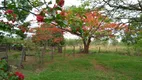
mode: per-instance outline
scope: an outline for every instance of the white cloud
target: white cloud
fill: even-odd
[[[68,6],[76,5],[77,6],[81,4],[81,1],[79,0],[65,0],[65,6],[64,4],[65,7]]]
[[[79,0],[64,0],[65,2],[64,6],[66,7],[67,6],[77,5],[76,6],[80,5],[81,1]],[[55,4],[55,1],[57,0],[52,0],[53,4]],[[46,2],[49,2],[51,0],[46,0]],[[44,3],[44,0],[40,0],[43,1]]]
[[[64,38],[69,39],[79,39],[79,36],[74,35],[68,32],[64,33]]]

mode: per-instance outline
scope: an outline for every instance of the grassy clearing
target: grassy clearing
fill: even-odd
[[[130,77],[130,79],[135,80],[142,80],[142,58],[140,57],[132,56],[128,56],[113,54],[100,54],[98,55],[93,56],[95,57],[95,58],[99,63],[100,64],[101,64],[111,69],[116,72],[118,72],[125,75],[126,76]]]
[[[23,70],[26,76],[26,79],[24,80],[142,80],[142,59],[141,57],[127,56],[116,54],[91,54],[87,55],[83,54],[85,55],[76,55],[76,57],[71,56],[73,55],[67,56],[65,58],[60,55],[56,55],[53,61],[51,61],[47,62],[44,68],[45,69],[39,72],[27,70]],[[106,71],[97,69],[94,67],[98,65],[100,65],[105,68],[109,70]],[[96,64],[92,63],[95,61],[98,63]]]

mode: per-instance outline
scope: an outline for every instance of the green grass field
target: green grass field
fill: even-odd
[[[22,70],[22,71],[25,75],[25,80],[142,80],[142,59],[141,57],[133,56],[128,56],[111,53],[106,53],[108,54],[102,53],[95,53],[93,54],[87,54],[89,55],[83,54],[77,54],[74,58],[72,55],[64,57],[60,54],[61,55],[56,55],[53,61],[48,61],[45,66],[45,64],[39,66],[44,66],[44,69],[40,70],[39,68],[39,71],[31,69],[32,70]]]

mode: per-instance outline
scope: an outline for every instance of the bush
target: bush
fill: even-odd
[[[2,59],[2,61],[0,58],[0,80],[24,80],[24,75],[22,73],[18,72],[13,72],[9,71],[9,67],[6,61],[7,60]]]

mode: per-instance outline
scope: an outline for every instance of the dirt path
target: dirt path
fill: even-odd
[[[100,71],[107,72],[111,70],[109,69],[104,66],[100,64],[98,64],[96,60],[93,60],[93,64],[95,69]]]
[[[110,72],[115,72],[113,69],[109,68],[106,67],[100,64],[95,60],[92,61],[94,62],[92,62],[94,66],[95,70],[97,70],[105,72],[105,73]],[[126,76],[128,79],[129,80],[133,79],[131,77],[126,75],[127,74],[120,72],[122,73],[118,72],[124,76]],[[112,77],[112,80],[115,80],[113,78],[115,77]]]

